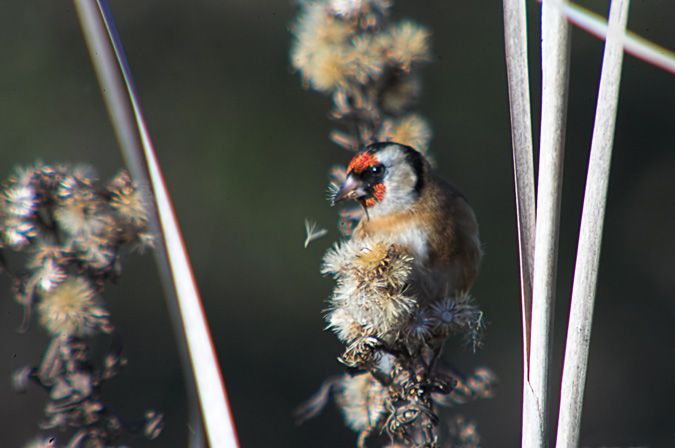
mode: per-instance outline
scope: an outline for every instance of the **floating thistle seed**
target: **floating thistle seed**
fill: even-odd
[[[304,247],[307,248],[310,243],[324,236],[328,233],[328,230],[319,227],[317,221],[311,221],[305,218],[305,225],[306,237],[304,243]]]
[[[70,277],[51,290],[41,292],[41,299],[38,305],[39,321],[53,336],[65,334],[76,336],[89,336],[98,328],[105,332],[109,332],[112,328],[108,320],[109,314],[99,302],[98,296],[93,286],[84,277]]]

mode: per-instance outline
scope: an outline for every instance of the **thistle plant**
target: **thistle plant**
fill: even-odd
[[[480,344],[484,322],[482,310],[466,291],[451,289],[399,242],[380,236],[353,235],[356,224],[363,219],[367,205],[340,211],[339,227],[347,239],[338,243],[326,253],[321,272],[334,278],[336,283],[326,314],[327,325],[347,347],[339,359],[347,368],[347,372],[327,380],[316,395],[298,410],[297,417],[300,422],[316,415],[333,395],[349,427],[358,433],[358,447],[379,443],[391,447],[477,447],[480,443],[475,424],[460,417],[439,415],[439,406],[453,406],[493,395],[497,379],[489,369],[479,368],[467,376],[445,365],[441,355],[445,341],[452,336],[464,337],[475,350]],[[305,86],[332,96],[334,105],[330,116],[344,127],[331,133],[331,141],[348,150],[359,152],[375,142],[391,142],[411,148],[427,160],[432,133],[428,122],[413,110],[421,90],[420,68],[430,60],[429,30],[410,21],[395,23],[389,21],[390,2],[381,0],[343,1],[302,2],[300,15],[293,29],[295,37],[291,54],[292,66],[299,72]],[[332,169],[329,196],[332,201],[347,178],[347,169],[338,166]]]
[[[121,172],[104,186],[99,186],[94,171],[86,166],[52,165],[38,163],[31,167],[18,168],[0,188],[0,243],[3,255],[1,270],[12,278],[15,298],[25,311],[22,330],[26,331],[31,321],[36,320],[52,339],[39,366],[23,368],[13,375],[16,389],[25,392],[31,382],[43,387],[49,394],[45,410],[46,419],[40,425],[40,429],[61,431],[74,428],[66,447],[112,447],[123,431],[155,438],[161,433],[163,415],[151,410],[135,421],[124,420],[113,413],[100,399],[100,392],[103,385],[115,376],[127,361],[121,356],[122,343],[101,297],[106,284],[117,280],[121,274],[121,261],[124,254],[132,249],[143,250],[153,245],[153,237],[148,230],[149,209],[144,191],[134,184],[126,172]],[[110,348],[99,367],[91,360],[88,351],[88,340],[105,336],[110,340]],[[30,446],[57,446],[53,438],[39,439]]]

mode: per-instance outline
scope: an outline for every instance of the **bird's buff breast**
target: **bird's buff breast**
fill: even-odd
[[[414,257],[416,262],[422,264],[426,263],[429,257],[428,234],[428,230],[409,214],[398,214],[395,216],[390,216],[382,218],[372,218],[369,220],[366,218],[360,223],[356,230],[356,235],[363,238],[368,236],[379,237],[389,242],[397,244],[406,249],[410,255]]]

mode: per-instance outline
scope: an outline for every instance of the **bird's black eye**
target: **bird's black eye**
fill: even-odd
[[[376,164],[371,167],[371,173],[376,176],[381,176],[384,174],[385,170],[385,166],[381,164]]]

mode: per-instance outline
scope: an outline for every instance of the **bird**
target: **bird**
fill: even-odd
[[[449,182],[435,172],[425,157],[414,148],[394,142],[374,142],[354,156],[348,166],[345,179],[334,194],[333,204],[355,199],[366,212],[354,229],[352,239],[380,238],[400,246],[414,259],[414,263],[423,269],[425,280],[433,294],[467,294],[477,276],[482,256],[482,251],[476,216],[466,197]]]

